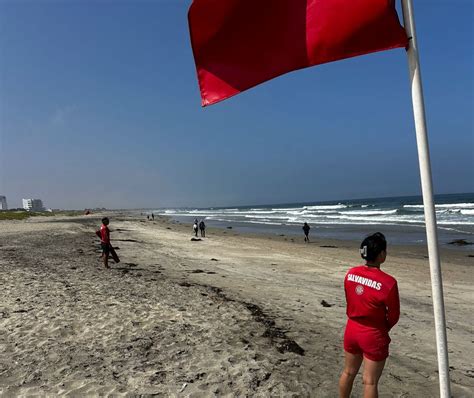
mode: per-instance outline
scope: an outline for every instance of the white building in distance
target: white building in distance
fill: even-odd
[[[0,196],[0,210],[8,210],[7,202],[6,197],[7,196]]]
[[[41,199],[22,199],[23,207],[25,210],[30,211],[44,211],[44,207]]]

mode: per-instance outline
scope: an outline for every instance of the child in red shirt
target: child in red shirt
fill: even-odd
[[[108,261],[108,259],[110,251],[110,231],[108,227],[109,223],[109,219],[105,216],[102,220],[102,224],[100,228],[100,235],[103,261],[106,268],[109,268]]]
[[[364,363],[363,379],[364,387],[364,398],[373,397],[378,397],[377,385],[389,353],[388,349],[390,341],[389,330],[398,322],[400,311],[398,288],[395,278],[380,270],[380,265],[386,260],[386,241],[384,235],[379,232],[368,237],[362,242],[360,251],[362,258],[366,260],[366,264],[352,268],[347,272],[344,283],[347,306],[347,311],[348,320],[344,336],[345,366],[339,382],[340,397],[349,397],[351,392],[354,379],[358,372],[363,361]]]

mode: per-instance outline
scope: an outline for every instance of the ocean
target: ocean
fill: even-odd
[[[195,218],[204,220],[208,226],[226,228],[231,227],[240,232],[263,233],[297,236],[302,234],[302,224],[307,221],[311,228],[310,237],[349,240],[360,240],[367,234],[379,231],[385,234],[389,242],[396,244],[422,244],[426,243],[422,198],[417,196],[392,197],[365,199],[267,205],[203,208],[184,208],[155,210],[159,214],[169,216],[178,221],[191,223]],[[474,240],[474,193],[458,194],[436,195],[435,200],[439,239],[442,245],[457,239]]]

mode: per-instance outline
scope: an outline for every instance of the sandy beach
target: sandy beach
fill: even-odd
[[[95,230],[100,224],[100,215],[72,217],[37,217],[22,221],[0,221],[0,282],[3,290],[0,310],[0,395],[66,395],[79,396],[102,395],[147,395],[185,397],[231,396],[337,397],[337,379],[343,366],[342,336],[346,319],[343,280],[347,268],[361,263],[357,250],[358,242],[317,240],[317,228],[313,230],[313,240],[309,245],[294,237],[243,235],[229,229],[210,229],[201,241],[191,241],[191,228],[161,217],[149,222],[123,213],[111,213],[111,239],[122,261],[107,270],[102,266]],[[390,246],[385,270],[397,278],[401,297],[401,320],[391,333],[390,356],[380,383],[380,397],[435,397],[439,395],[429,267],[425,248],[421,246]],[[473,282],[474,252],[443,247],[441,251],[444,282],[453,397],[474,397]],[[361,397],[361,376],[355,382],[353,397]]]

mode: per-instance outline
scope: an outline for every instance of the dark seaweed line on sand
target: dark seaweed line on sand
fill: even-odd
[[[291,352],[299,355],[304,356],[305,350],[294,341],[287,336],[285,331],[278,327],[276,325],[275,321],[265,314],[263,310],[257,305],[243,301],[231,299],[224,294],[220,288],[208,285],[191,283],[186,282],[182,282],[178,285],[185,287],[197,286],[202,287],[211,292],[216,297],[225,302],[234,302],[242,305],[249,310],[249,311],[254,318],[256,322],[260,323],[266,328],[262,336],[262,337],[269,338],[271,343],[280,353]]]

